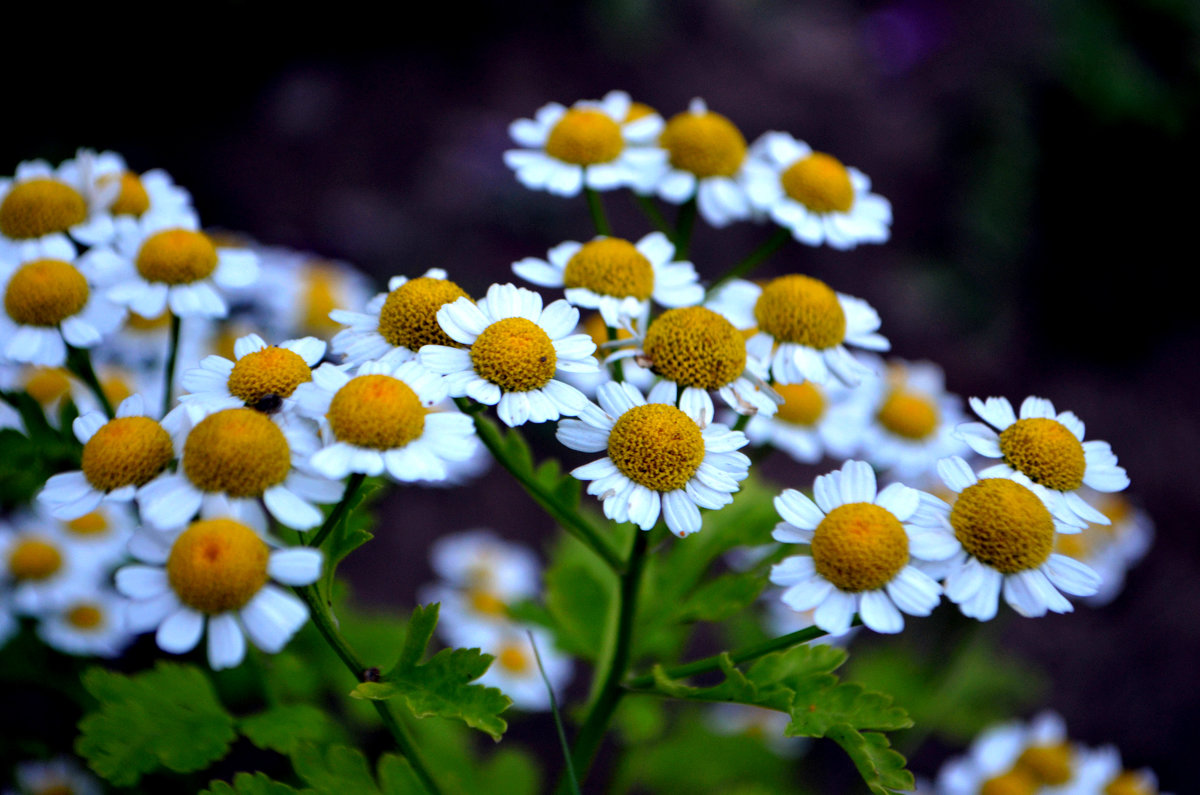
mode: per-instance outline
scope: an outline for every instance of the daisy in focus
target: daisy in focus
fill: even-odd
[[[659,138],[659,144],[668,154],[669,167],[657,183],[656,192],[662,199],[678,205],[695,198],[700,215],[713,227],[724,227],[734,221],[747,219],[751,216],[752,207],[741,180],[744,166],[747,162],[747,143],[741,131],[725,116],[710,111],[703,99],[692,99],[687,111],[676,115],[667,121]]]
[[[664,234],[654,231],[635,243],[616,237],[598,237],[587,243],[568,241],[551,248],[546,260],[529,257],[512,264],[514,274],[542,287],[565,288],[565,297],[572,305],[598,310],[608,327],[617,328],[625,321],[641,318],[648,312],[651,298],[661,306],[678,307],[698,304],[705,295],[691,262],[673,261],[675,248]]]
[[[797,490],[787,489],[773,501],[783,520],[772,533],[776,541],[810,545],[810,554],[791,556],[772,567],[770,581],[786,588],[780,599],[795,611],[815,610],[812,623],[834,636],[847,632],[856,612],[864,625],[880,633],[897,633],[904,628],[903,614],[928,616],[940,601],[941,587],[913,564],[913,560],[938,560],[952,555],[955,548],[919,522],[922,493],[897,482],[877,492],[875,474],[868,463],[848,460],[841,469],[816,478],[813,501]]]
[[[855,386],[873,371],[851,355],[845,346],[851,345],[874,351],[887,351],[891,343],[877,331],[881,324],[877,311],[863,300],[835,292],[823,282],[804,275],[794,274],[775,278],[764,286],[743,280],[735,280],[721,288],[707,305],[725,316],[739,329],[758,329],[746,343],[751,356],[768,363],[774,384],[790,384],[811,381],[824,385],[833,377],[848,386]]]
[[[587,334],[573,333],[579,320],[579,311],[562,298],[544,307],[540,294],[508,284],[490,286],[486,296],[476,304],[463,297],[437,311],[437,319],[444,332],[463,347],[429,345],[420,349],[420,362],[429,369],[445,376],[451,397],[468,397],[481,404],[497,406],[498,418],[511,427],[577,415],[588,402],[580,391],[555,377],[561,372],[586,373],[600,369],[593,355],[596,346]]]
[[[748,197],[756,209],[767,214],[779,225],[790,230],[796,241],[814,246],[826,243],[836,249],[851,249],[862,243],[882,243],[888,241],[892,219],[891,205],[885,198],[870,192],[871,182],[860,170],[845,166],[832,155],[815,151],[808,145],[783,132],[771,132],[762,136],[751,149],[743,180]]]
[[[601,498],[605,517],[618,522],[631,521],[645,531],[651,529],[662,515],[669,530],[681,538],[701,529],[700,507],[716,510],[730,503],[741,482],[748,474],[749,458],[737,450],[747,443],[745,435],[718,423],[702,424],[704,418],[660,400],[647,402],[639,390],[629,384],[610,382],[598,387],[599,408],[589,402],[576,420],[562,420],[555,435],[568,448],[591,453],[605,451],[605,457],[571,471],[577,479],[590,481],[586,492]]]
[[[20,162],[13,178],[0,178],[0,258],[21,257],[30,245],[51,238],[63,239],[67,236],[79,243],[89,246],[106,244],[112,239],[114,231],[113,219],[102,204],[88,201],[90,192],[75,161],[66,161],[56,169],[43,160]]]
[[[580,101],[568,108],[558,103],[549,103],[538,110],[534,119],[518,119],[509,126],[510,137],[522,148],[505,151],[503,160],[525,187],[567,197],[577,196],[584,187],[600,191],[629,187],[643,191],[650,189],[663,169],[667,154],[655,145],[663,126],[662,118],[655,113],[641,115],[630,112],[632,103],[627,93],[612,90],[601,101]]]
[[[825,456],[840,459],[850,458],[859,449],[866,422],[860,412],[855,409],[850,399],[853,392],[835,381],[819,386],[810,380],[799,384],[775,384],[771,388],[783,401],[773,415],[761,413],[752,416],[744,429],[751,444],[757,447],[769,444],[801,463],[815,463]]]
[[[1085,425],[1072,411],[1056,413],[1052,401],[1030,396],[1021,403],[1019,419],[1006,397],[970,398],[970,406],[987,424],[975,422],[959,425],[958,434],[978,454],[988,458],[1001,458],[1002,462],[982,471],[983,477],[1012,477],[1019,473],[1032,482],[1034,490],[1045,500],[1055,515],[1081,528],[1089,523],[1108,524],[1108,518],[1090,505],[1078,494],[1083,485],[1100,492],[1118,492],[1128,487],[1130,480],[1106,441],[1084,441]]]
[[[155,629],[157,645],[165,651],[178,655],[194,649],[207,629],[207,658],[213,670],[238,666],[245,656],[245,635],[265,653],[278,653],[308,618],[308,609],[300,599],[270,581],[289,586],[309,585],[320,577],[323,559],[319,550],[302,547],[273,550],[257,533],[245,524],[226,518],[197,521],[174,533],[142,532],[130,544],[130,552],[143,563],[123,567],[116,573],[116,589],[133,601],[128,610],[129,629],[137,633]]]

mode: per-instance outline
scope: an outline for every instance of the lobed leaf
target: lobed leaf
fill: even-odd
[[[242,772],[235,775],[232,785],[221,780],[210,782],[209,788],[202,791],[199,795],[315,795],[314,791],[309,789],[298,790],[290,786],[271,779],[261,772],[253,774]]]
[[[237,726],[240,732],[259,748],[291,754],[301,742],[327,742],[341,732],[324,711],[311,705],[295,704],[272,707],[265,711],[240,719]]]

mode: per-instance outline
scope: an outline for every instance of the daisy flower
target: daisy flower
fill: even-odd
[[[353,472],[376,476],[386,471],[395,481],[442,480],[448,476],[448,462],[465,461],[473,452],[474,423],[470,417],[454,409],[442,410],[432,409],[447,398],[445,381],[413,360],[399,361],[400,356],[390,355],[379,361],[361,364],[352,378],[345,365],[324,364],[313,373],[313,381],[297,388],[296,399],[301,414],[320,421],[325,445],[309,458],[309,467],[327,477],[338,481]]]
[[[309,585],[317,580],[323,567],[320,550],[302,547],[274,550],[249,526],[225,517],[198,521],[174,533],[143,532],[134,538],[129,551],[143,563],[123,567],[116,573],[116,589],[133,601],[128,610],[129,629],[137,633],[156,628],[156,642],[162,650],[179,655],[196,647],[207,625],[208,664],[215,670],[239,665],[245,655],[245,636],[266,653],[277,653],[307,620],[309,611],[301,600],[269,581],[289,586]]]
[[[744,428],[751,445],[760,446],[768,444],[783,451],[800,463],[815,463],[825,456],[846,460],[858,449],[866,423],[860,412],[854,410],[850,400],[851,391],[835,381],[819,386],[810,380],[799,384],[774,384],[771,389],[783,400],[773,415],[761,413],[752,416]]]
[[[814,246],[826,243],[836,249],[852,249],[860,243],[880,243],[888,241],[892,216],[891,205],[885,198],[870,192],[871,180],[857,169],[845,166],[832,155],[815,151],[808,145],[783,132],[770,132],[761,137],[751,149],[743,180],[750,202],[761,212],[768,214],[777,224],[790,230],[796,241]]]
[[[1111,602],[1121,592],[1127,571],[1145,555],[1153,541],[1154,527],[1152,519],[1120,494],[1103,494],[1086,490],[1085,500],[1111,520],[1109,524],[1091,523],[1079,533],[1056,535],[1054,551],[1083,562],[1099,573],[1102,583],[1098,592],[1083,601],[1092,606],[1102,606]]]
[[[555,650],[553,636],[541,629],[529,630],[514,624],[498,636],[481,642],[480,649],[496,658],[477,683],[497,688],[511,698],[516,708],[528,711],[541,711],[550,709],[550,696],[540,671],[528,633],[532,632],[546,677],[559,698],[570,679],[572,671],[571,658]]]
[[[706,710],[704,723],[715,734],[725,736],[741,735],[762,742],[770,751],[778,756],[791,759],[802,755],[810,742],[806,737],[787,737],[784,733],[791,720],[787,713],[763,707],[737,703],[716,703]]]
[[[616,237],[598,237],[587,243],[567,241],[551,249],[546,260],[529,257],[512,264],[514,274],[542,287],[565,288],[565,297],[572,305],[598,310],[607,326],[617,329],[623,320],[643,317],[648,312],[651,298],[661,306],[680,307],[699,303],[705,296],[692,263],[673,260],[675,248],[662,232],[652,232],[635,243]]]
[[[38,615],[60,608],[69,594],[80,589],[89,589],[98,585],[101,578],[101,569],[77,547],[69,543],[56,523],[33,514],[20,513],[15,516],[11,525],[0,521],[0,581],[8,581],[16,613]]]
[[[126,556],[126,546],[138,523],[133,506],[126,502],[103,502],[94,510],[72,519],[64,520],[56,518],[43,502],[36,507],[40,520],[54,525],[63,539],[91,564],[102,570],[110,570],[112,566],[124,560]]]
[[[1073,606],[1060,592],[1086,597],[1097,592],[1101,579],[1090,567],[1064,555],[1053,553],[1056,532],[1079,532],[1051,511],[1032,489],[1033,484],[1024,476],[979,478],[962,458],[956,456],[938,461],[937,472],[947,487],[958,495],[952,508],[937,498],[925,504],[936,517],[944,540],[958,548],[949,559],[944,584],[946,596],[967,616],[983,621],[995,617],[1000,593],[1011,607],[1025,617],[1039,617],[1048,611],[1060,613],[1072,612]]]
[[[510,137],[522,148],[505,151],[503,160],[525,187],[567,197],[576,196],[585,187],[595,190],[611,190],[627,186],[642,191],[649,190],[663,169],[667,154],[654,145],[664,122],[656,113],[642,115],[632,114],[630,97],[625,92],[611,91],[601,101],[579,101],[569,108],[557,103],[549,103],[538,110],[534,119],[518,119],[509,126]]]
[[[605,451],[607,456],[573,470],[571,474],[578,479],[591,481],[586,491],[601,498],[605,517],[618,522],[631,521],[644,530],[651,529],[662,515],[670,531],[681,538],[702,529],[699,508],[718,509],[730,503],[741,482],[748,474],[749,458],[736,450],[747,443],[745,435],[720,424],[702,424],[702,417],[659,400],[648,402],[637,388],[625,383],[609,382],[598,387],[599,407],[588,402],[577,420],[560,421],[556,436],[567,447],[589,453]]]
[[[525,545],[503,540],[490,530],[475,529],[438,537],[431,546],[430,556],[432,569],[441,579],[458,588],[484,590],[507,602],[530,597],[537,593],[541,567],[535,554]]]
[[[780,598],[795,611],[814,609],[813,623],[833,635],[846,633],[856,612],[860,614],[864,625],[880,633],[898,633],[905,625],[901,612],[919,616],[929,615],[940,601],[941,587],[913,564],[913,559],[932,560],[951,555],[954,549],[916,522],[922,492],[897,483],[877,492],[875,474],[868,463],[848,460],[841,469],[817,478],[814,487],[815,502],[797,490],[787,489],[773,501],[784,521],[777,525],[772,536],[779,542],[810,544],[810,554],[788,557],[771,568],[770,582],[787,588]]]
[[[1090,523],[1108,524],[1108,518],[1083,500],[1078,491],[1084,485],[1101,492],[1118,492],[1129,486],[1129,478],[1106,441],[1084,441],[1085,425],[1072,411],[1056,413],[1052,401],[1030,396],[1021,403],[1019,419],[1007,398],[970,399],[971,408],[987,423],[966,423],[958,427],[959,436],[977,453],[988,458],[1001,458],[1002,462],[980,472],[983,477],[1012,477],[1019,473],[1033,483],[1034,490],[1045,500],[1055,514],[1080,528]]]
[[[102,795],[104,790],[99,780],[94,777],[73,759],[68,757],[59,757],[48,761],[30,761],[18,763],[15,767],[15,779],[21,795],[61,795],[65,793],[72,795]]]
[[[113,216],[138,218],[148,213],[176,213],[191,209],[192,199],[188,191],[176,184],[166,171],[155,169],[139,174],[130,170],[122,156],[114,151],[97,152],[82,148],[77,154],[75,161],[84,188],[91,202],[103,207]]]
[[[103,502],[126,503],[133,500],[138,490],[159,476],[175,457],[176,452],[169,429],[147,415],[141,395],[133,395],[119,404],[114,419],[108,420],[100,411],[85,414],[73,420],[72,431],[83,446],[80,470],[57,474],[49,478],[36,499],[49,507],[54,516],[64,520],[76,519],[96,510]]]
[[[577,388],[587,396],[593,400],[599,385],[613,380],[613,372],[610,366],[601,365],[596,371],[584,373],[564,373],[561,378],[569,384]],[[610,329],[598,312],[589,314],[581,320],[576,332],[587,334],[596,346],[597,351],[607,350]],[[623,380],[636,386],[644,392],[649,389],[657,379],[651,371],[637,363],[636,358],[626,358],[621,361]],[[636,344],[631,326],[623,326],[616,329],[615,342],[631,345]]]
[[[975,795],[986,792],[1038,792],[1044,786],[1057,787],[1072,781],[1077,750],[1069,743],[1061,716],[1044,711],[1027,724],[1014,721],[990,727],[977,737],[966,755],[946,762],[938,773],[937,792],[943,795]]]
[[[1119,750],[1112,745],[1085,750],[1077,767],[1076,775],[1070,784],[1054,791],[1054,795],[1094,795],[1099,792],[1108,795],[1160,795],[1157,777],[1151,769],[1130,770],[1124,767]]]
[[[739,329],[758,328],[746,343],[749,354],[768,363],[775,384],[799,383],[808,380],[823,384],[833,376],[848,386],[855,386],[872,371],[848,352],[846,344],[876,351],[887,351],[891,344],[879,333],[880,319],[876,311],[863,300],[835,292],[823,282],[804,275],[792,274],[776,278],[762,286],[743,280],[735,280],[719,290],[708,306],[724,315]]]
[[[422,346],[435,344],[454,347],[458,344],[439,326],[437,315],[442,307],[460,298],[471,299],[455,282],[448,280],[445,270],[434,268],[413,279],[398,275],[388,281],[389,293],[379,293],[367,303],[363,313],[336,308],[328,314],[333,321],[349,326],[336,334],[331,341],[331,352],[343,356],[342,363],[353,365],[381,358],[395,350],[402,359],[413,359]]]
[[[329,316],[335,310],[365,306],[375,292],[366,276],[346,263],[324,259],[313,255],[276,246],[254,246],[260,258],[260,279],[253,291],[257,298],[265,307],[268,322],[262,328],[278,330],[278,336],[296,337],[309,335],[328,340],[343,328]]]
[[[42,160],[20,162],[13,178],[0,178],[0,256],[19,256],[28,245],[52,237],[62,239],[68,235],[77,242],[89,246],[107,244],[115,233],[113,221],[105,207],[88,201],[89,191],[76,164],[69,160],[55,169]]]
[[[294,412],[297,403],[293,395],[299,385],[312,380],[312,369],[324,356],[326,343],[313,337],[286,341],[276,346],[269,346],[255,333],[237,339],[234,348],[236,362],[213,354],[202,360],[199,367],[184,371],[180,383],[190,393],[179,397],[192,422],[198,422],[209,414],[226,408],[247,407],[269,414]]]
[[[65,598],[59,608],[41,617],[36,631],[45,644],[65,654],[111,658],[119,657],[133,639],[133,634],[126,629],[125,617],[128,601],[104,586],[78,589]]]
[[[588,402],[579,390],[554,377],[561,372],[594,372],[599,366],[592,354],[596,348],[589,335],[574,333],[580,313],[565,300],[555,301],[544,308],[540,294],[509,284],[493,284],[478,305],[463,297],[437,311],[438,324],[454,340],[467,348],[428,344],[420,350],[420,362],[432,371],[445,375],[450,396],[466,396],[484,405],[496,405],[499,418],[511,427],[576,415]]]
[[[76,264],[75,246],[63,236],[51,236],[22,246],[21,253],[10,261],[0,260],[0,292],[3,296],[4,311],[0,313],[0,340],[4,340],[0,355],[7,360],[58,368],[67,361],[67,344],[78,348],[92,348],[122,324],[124,311],[96,292]]]
[[[184,437],[178,472],[162,475],[140,489],[137,496],[143,520],[158,529],[173,529],[187,524],[202,508],[204,516],[226,515],[258,525],[265,521],[258,503],[260,497],[267,509],[280,523],[298,530],[309,530],[325,519],[317,503],[330,504],[340,500],[345,484],[306,472],[306,463],[318,447],[315,434],[299,423],[281,427],[264,414],[249,408],[232,408],[213,413],[180,435]]]
[[[659,144],[668,154],[669,167],[657,182],[656,191],[661,198],[674,204],[681,204],[695,197],[700,214],[714,227],[723,227],[734,221],[747,219],[751,216],[752,207],[740,179],[747,160],[747,143],[741,131],[725,116],[709,111],[704,101],[698,98],[691,100],[688,110],[673,117],[666,123],[659,138]]]

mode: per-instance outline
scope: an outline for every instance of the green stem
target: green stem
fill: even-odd
[[[657,205],[650,196],[630,192],[636,204],[658,230],[669,235],[671,232],[671,227]]]
[[[687,259],[697,211],[697,200],[695,195],[681,206],[677,215],[674,238],[675,252],[673,260],[682,261]]]
[[[563,723],[554,690],[549,678],[545,671],[535,639],[532,632],[527,630],[526,634],[533,650],[538,669],[545,685],[549,698],[550,706],[560,744],[565,760],[567,782],[573,795],[581,795]]]
[[[589,187],[585,187],[585,193],[590,213],[598,235],[608,236],[612,236],[612,230],[607,218],[604,208],[602,200],[598,192]]]
[[[172,400],[181,328],[181,317],[171,312],[170,335],[168,354],[166,365],[162,413],[164,417],[172,408]]]
[[[743,431],[748,424],[752,416],[748,414],[741,414],[738,418],[732,428],[735,431]]]
[[[619,383],[624,381],[623,360],[617,359],[612,362],[613,374],[613,380]],[[606,326],[608,340],[611,342],[616,341],[618,337],[618,330],[610,326]]]
[[[67,345],[67,368],[83,381],[93,393],[99,402],[106,416],[111,419],[115,416],[114,409],[97,376],[91,362],[89,351]]]
[[[789,229],[779,228],[771,237],[752,252],[733,266],[713,283],[708,290],[710,295],[721,285],[728,281],[745,276],[777,251],[786,242],[790,235]]]
[[[362,485],[366,477],[364,473],[353,473],[350,477],[341,500],[330,513],[316,534],[308,541],[308,545],[315,548],[319,548],[345,514]]]

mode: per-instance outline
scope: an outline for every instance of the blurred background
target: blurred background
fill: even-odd
[[[1200,705],[1200,489],[1190,480],[1200,472],[1200,315],[1187,273],[1194,270],[1200,54],[1200,5],[1188,0],[1009,0],[792,3],[784,0],[431,3],[386,23],[379,11],[342,3],[313,18],[298,17],[294,7],[217,0],[167,26],[148,16],[108,17],[102,24],[23,11],[13,17],[3,49],[5,115],[0,131],[0,173],[33,156],[61,161],[81,146],[120,151],[136,171],[161,166],[192,193],[204,223],[353,263],[378,280],[440,266],[473,295],[511,277],[510,262],[593,233],[584,203],[524,190],[502,163],[509,123],[551,101],[570,103],[622,88],[670,117],[698,95],[753,138],[770,129],[785,130],[867,173],[895,212],[891,243],[844,252],[788,246],[762,272],[806,271],[876,306],[896,355],[941,363],[950,389],[962,395],[1044,396],[1081,416],[1091,437],[1108,440],[1133,479],[1129,495],[1157,521],[1157,543],[1111,606],[1037,620],[1007,620],[999,630],[1001,646],[1044,672],[1043,702],[1064,714],[1073,738],[1092,744],[1115,742],[1129,767],[1151,765],[1168,791],[1192,789]],[[518,489],[498,471],[485,480],[483,507],[454,490],[399,489],[385,505],[373,554],[352,556],[345,568],[363,599],[378,605],[409,604],[428,580],[427,545],[438,534],[488,524],[505,536],[544,545],[552,528]],[[701,275],[711,279],[766,238],[768,230],[744,223],[718,232],[700,223],[691,253]],[[607,200],[618,234],[640,237],[648,227],[623,194]],[[769,473],[783,485],[807,488],[818,471],[775,465]],[[913,760],[913,770],[932,773],[948,749],[927,746]]]

